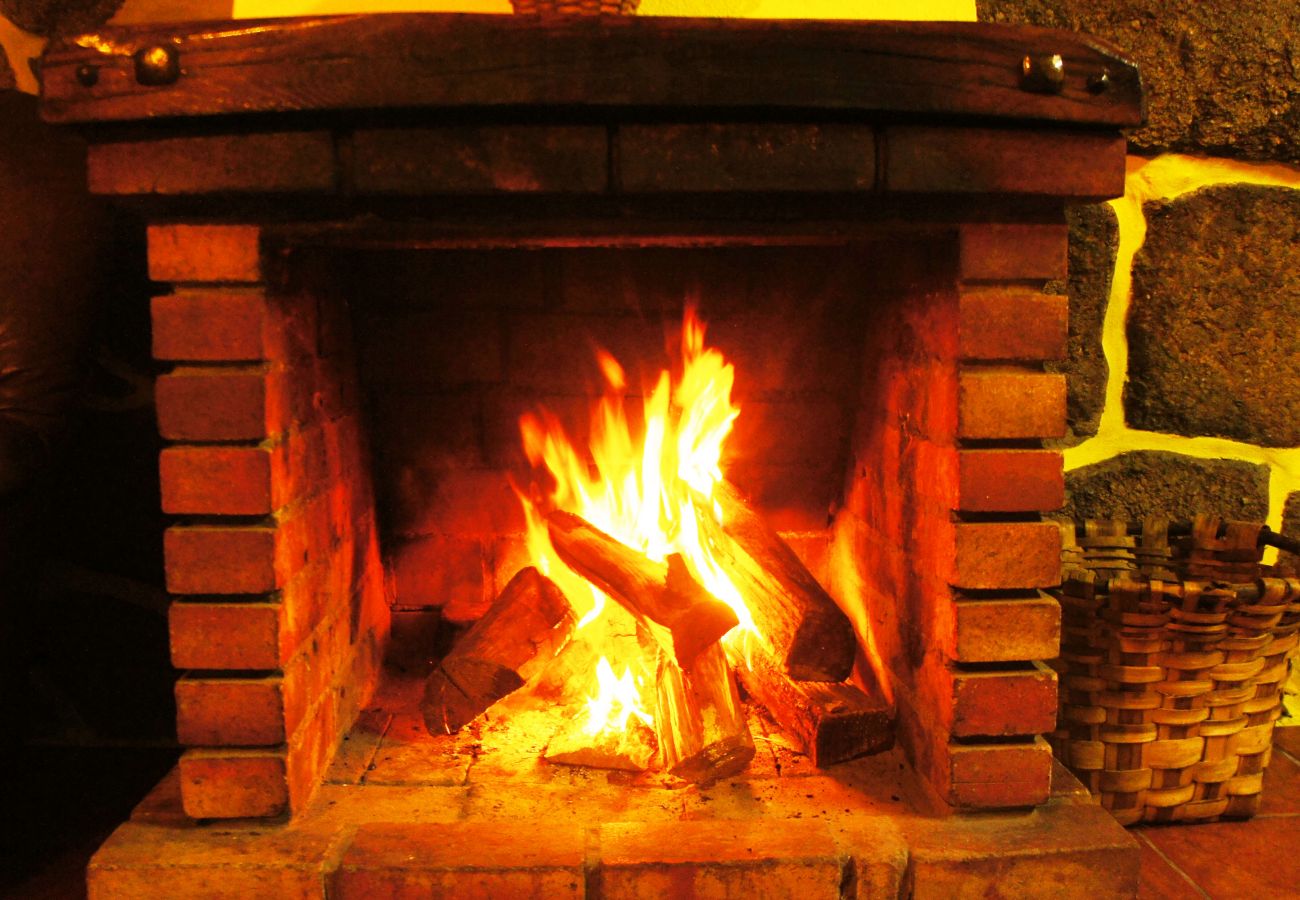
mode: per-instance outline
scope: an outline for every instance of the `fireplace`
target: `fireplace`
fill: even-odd
[[[400,885],[519,893],[668,891],[687,883],[797,893],[945,892],[957,876],[1015,894],[1052,867],[1103,893],[1132,890],[1137,857],[1123,833],[1072,789],[1040,735],[1054,728],[1059,607],[1041,591],[1059,581],[1059,529],[1042,515],[1061,505],[1064,380],[1046,367],[1064,352],[1066,301],[1042,288],[1065,273],[1064,205],[1122,193],[1125,127],[1141,121],[1137,71],[1103,46],[1066,32],[984,26],[425,16],[350,17],[114,30],[67,41],[44,58],[44,115],[87,128],[91,187],[147,215],[159,413],[163,509],[177,518],[164,537],[182,758],[177,772],[95,858],[90,885],[102,895],[276,876],[281,888],[365,895]],[[736,371],[737,431],[724,457],[725,473],[845,614],[856,638],[853,683],[876,710],[874,756],[820,769],[753,703],[754,763],[704,785],[551,765],[521,729],[528,709],[492,713],[452,735],[427,734],[414,709],[438,639],[477,620],[531,558],[517,489],[531,476],[519,437],[519,417],[543,405],[576,432],[604,383],[595,347],[617,356],[629,377],[617,388],[636,411],[691,305]]]

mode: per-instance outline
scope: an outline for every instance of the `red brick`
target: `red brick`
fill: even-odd
[[[88,149],[88,182],[92,193],[126,195],[175,195],[251,192],[331,192],[335,182],[333,138],[328,131],[178,137],[137,142],[95,142]]]
[[[166,581],[169,592],[183,594],[258,594],[272,591],[282,586],[282,570],[276,566],[276,528],[269,526],[204,526],[174,526],[166,530],[164,538]]]
[[[703,820],[604,824],[600,830],[601,863],[598,872],[601,897],[608,900],[656,897],[745,897],[770,896],[839,899],[843,873],[839,852],[824,822],[786,820],[776,829],[770,822]]]
[[[1126,147],[1123,137],[1115,132],[1087,133],[1056,130],[897,125],[884,128],[885,147],[884,190],[898,192],[967,193],[1037,195],[1083,199],[1106,199],[1124,194],[1124,162]]]
[[[966,663],[1001,662],[1054,659],[1059,654],[1061,613],[1059,604],[1051,597],[1041,593],[1035,597],[1013,597],[993,599],[958,599],[955,604],[955,647],[950,651],[954,661]]]
[[[959,251],[959,275],[965,281],[1063,279],[1067,274],[1068,229],[1063,222],[1058,224],[983,223],[963,225],[960,230]]]
[[[237,678],[185,677],[178,680],[175,689],[177,708],[177,738],[181,744],[192,747],[250,747],[276,745],[285,741],[285,712],[284,681],[279,675],[245,679]]]
[[[959,375],[959,437],[967,439],[1009,439],[1062,437],[1066,431],[1066,384],[1064,375],[1000,368],[964,368]]]
[[[156,399],[159,428],[162,437],[172,440],[199,441],[262,440],[279,428],[270,417],[273,407],[268,397],[273,388],[271,372],[261,370],[186,368],[158,377]]]
[[[485,562],[482,542],[476,538],[458,538],[442,536],[425,536],[404,542],[394,550],[391,566],[396,584],[396,605],[407,608],[458,607],[479,608],[485,603],[487,590],[485,586]]]
[[[1055,673],[1040,662],[1023,668],[1001,671],[967,671],[949,668],[953,715],[951,734],[955,737],[1013,736],[1045,733],[1055,729],[1057,708],[1057,681]]]
[[[259,290],[196,290],[154,297],[151,302],[152,314],[153,354],[156,359],[178,361],[255,361],[267,358],[263,332],[267,306],[265,295]]]
[[[261,228],[248,225],[179,225],[151,225],[148,229],[149,276],[153,281],[186,283],[195,282],[258,282],[263,276],[260,253]]]
[[[437,659],[436,642],[441,623],[440,610],[409,610],[393,609],[391,616],[391,638],[386,657],[386,661],[404,671],[426,674]]]
[[[959,341],[961,358],[968,360],[1001,361],[1032,361],[1061,359],[1065,357],[1068,332],[1068,298],[1063,295],[1049,295],[1023,289],[994,288],[962,291],[959,301]]]
[[[1058,510],[1064,503],[1063,455],[1057,450],[1017,450],[1013,449],[975,450],[966,449],[958,452],[959,484],[958,510],[965,512],[1033,512]]]
[[[1060,530],[1055,522],[957,523],[953,586],[971,589],[1008,589],[1050,587],[1060,582]]]
[[[437,128],[357,130],[352,139],[353,180],[357,191],[383,193],[488,193],[597,192],[605,190],[608,180],[608,144],[606,128],[599,126],[449,126]]]
[[[262,818],[280,816],[288,811],[289,797],[284,750],[192,749],[182,754],[179,764],[183,805],[187,815],[195,819]]]
[[[280,639],[282,607],[278,604],[267,602],[221,603],[178,601],[171,605],[169,613],[170,646],[173,665],[179,669],[264,671],[276,669],[281,665]]]
[[[432,392],[469,384],[500,381],[502,374],[502,340],[498,318],[495,314],[475,312],[450,314],[445,312],[436,314],[421,312],[361,319],[356,330],[362,370],[371,385],[400,386]]]
[[[712,123],[708,124],[625,126],[619,128],[617,162],[621,187],[628,192],[666,191],[756,191],[811,190],[868,192],[874,190],[876,174],[875,135],[872,126],[849,124]]]
[[[262,515],[273,511],[271,450],[263,447],[197,446],[166,447],[160,454],[160,474],[162,510],[171,514]]]
[[[497,822],[460,822],[433,824],[362,824],[357,831],[329,882],[329,897],[347,900],[356,898],[452,896],[480,900],[501,897],[580,897],[584,895],[585,835],[582,826],[550,823],[544,828],[508,828]]]
[[[1052,759],[1050,747],[1040,736],[1031,743],[1017,744],[949,744],[946,770],[947,783],[940,786],[947,802],[960,808],[973,809],[986,809],[1031,806],[1045,802],[1049,794]]]

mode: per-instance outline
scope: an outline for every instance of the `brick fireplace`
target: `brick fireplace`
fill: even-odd
[[[469,891],[463,869],[487,892],[620,894],[737,877],[780,894],[944,894],[957,876],[1014,895],[1067,871],[1088,891],[1121,894],[1135,883],[1136,853],[1103,812],[1074,795],[1040,735],[1054,728],[1059,607],[1041,591],[1059,581],[1059,529],[1042,516],[1064,502],[1060,454],[1045,444],[1064,432],[1065,380],[1044,367],[1065,352],[1066,300],[1041,289],[1066,273],[1065,205],[1122,193],[1125,128],[1141,121],[1138,73],[1106,48],[1067,32],[985,26],[636,20],[539,20],[465,16],[367,16],[113,30],[64,42],[44,58],[44,115],[87,129],[90,185],[147,216],[152,299],[163,510],[177,518],[164,537],[182,760],[177,772],[95,858],[90,887],[102,896],[276,875],[282,888],[363,896],[399,885]],[[697,301],[711,340],[737,364],[738,436],[727,470],[849,616],[861,645],[855,677],[887,699],[898,748],[883,756],[817,771],[773,734],[751,773],[720,787],[556,791],[556,777],[486,726],[474,748],[411,731],[409,680],[433,659],[435,632],[473,622],[526,560],[512,477],[523,469],[517,421],[539,403],[575,420],[592,399],[594,345],[636,368],[654,368],[688,298]],[[698,837],[698,857],[667,860],[655,825]],[[553,813],[563,825],[539,848],[529,832]],[[741,833],[759,853],[732,870]],[[259,861],[231,877],[233,858],[248,851]]]

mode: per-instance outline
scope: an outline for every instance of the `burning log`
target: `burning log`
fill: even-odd
[[[750,698],[764,706],[779,725],[796,738],[815,766],[820,768],[889,749],[893,743],[893,713],[889,702],[876,691],[867,693],[852,684],[796,681],[781,671],[775,661],[762,649],[752,649],[745,660],[737,660],[736,668],[740,680]]]
[[[487,611],[460,639],[427,679],[421,705],[424,723],[431,734],[454,733],[498,701],[523,686],[534,671],[554,656],[573,630],[574,620],[569,603],[558,587],[532,566],[519,570]]]
[[[649,768],[657,751],[656,737],[652,728],[637,720],[631,720],[624,731],[603,731],[594,736],[587,733],[578,721],[573,722],[553,738],[546,751],[545,758],[554,763],[631,771],[644,771]]]
[[[688,670],[700,654],[738,623],[738,617],[731,608],[711,595],[691,577],[679,555],[671,555],[666,564],[656,562],[599,530],[580,517],[564,511],[555,511],[547,517],[550,539],[557,553],[565,563],[617,600],[634,614],[664,626],[671,633],[673,650],[679,666]]]
[[[716,559],[721,563],[741,593],[780,670],[799,681],[842,682],[850,675],[856,653],[856,637],[850,622],[790,548],[733,486],[723,481],[715,485],[713,496],[722,513],[721,526],[708,515],[698,517]]]
[[[667,654],[660,653],[656,682],[658,695],[655,726],[665,767],[672,775],[705,785],[743,771],[754,756],[755,748],[726,655],[721,644],[715,643],[699,654],[690,668],[682,669]]]

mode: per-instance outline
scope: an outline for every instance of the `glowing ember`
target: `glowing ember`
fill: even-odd
[[[602,656],[596,668],[598,691],[597,696],[589,698],[587,703],[588,717],[584,729],[586,733],[593,736],[605,731],[621,732],[626,730],[629,718],[634,716],[647,726],[653,726],[653,717],[642,708],[638,687],[629,667],[625,668],[622,677],[616,677],[612,667],[606,658]]]

